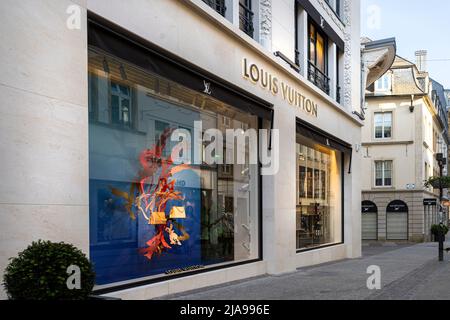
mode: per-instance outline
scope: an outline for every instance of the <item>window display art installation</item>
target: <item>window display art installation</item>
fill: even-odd
[[[180,206],[170,205],[172,201],[184,201],[185,199],[182,193],[175,190],[176,179],[172,175],[191,168],[187,164],[174,165],[171,156],[165,157],[163,155],[167,140],[172,133],[174,129],[167,128],[161,135],[158,142],[153,148],[145,150],[141,153],[139,160],[142,168],[140,176],[137,183],[131,185],[129,193],[111,187],[111,192],[115,195],[124,199],[127,201],[126,209],[129,214],[131,219],[137,220],[133,208],[148,221],[148,227],[152,228],[156,228],[156,235],[147,241],[147,248],[139,250],[146,258],[150,260],[154,257],[155,253],[160,255],[167,250],[171,250],[173,245],[181,246],[183,242],[191,238],[184,227],[175,220],[180,219],[187,219],[185,208]],[[177,234],[176,230],[181,231],[181,235]],[[169,215],[165,214],[167,210],[171,213]]]

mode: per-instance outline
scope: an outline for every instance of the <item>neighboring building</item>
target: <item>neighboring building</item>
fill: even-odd
[[[284,274],[300,267],[361,256],[361,159],[358,155],[363,122],[352,113],[360,111],[361,93],[360,1],[250,0],[201,1],[155,0],[19,1],[5,0],[0,2],[0,26],[5,36],[0,46],[1,66],[0,151],[2,155],[0,201],[0,270],[4,269],[9,259],[37,239],[70,242],[82,249],[95,264],[97,279],[96,293],[120,297],[145,299],[266,274]],[[162,150],[152,147],[173,127],[193,132],[195,121],[202,121],[204,131],[211,128],[227,129],[274,128],[279,130],[279,152],[281,163],[278,174],[260,177],[260,166],[245,164],[191,165],[190,169],[167,175],[183,198],[154,209],[153,197],[147,200],[145,190],[155,187],[158,180],[151,183],[152,170],[165,164],[173,143]],[[171,214],[171,236],[175,231],[183,242],[168,249],[165,223]]]
[[[363,187],[362,222],[362,240],[398,241],[422,241],[430,239],[430,226],[439,222],[438,208],[439,204],[439,194],[434,190],[424,188],[424,181],[430,177],[439,175],[439,167],[436,160],[436,154],[440,153],[447,154],[448,146],[448,124],[445,98],[442,86],[431,78],[426,71],[426,51],[417,51],[417,65],[399,56],[398,55],[390,70],[370,87],[366,94],[367,116],[362,138],[363,168],[362,183]]]
[[[450,89],[445,89],[444,92],[445,99],[447,112],[448,114],[448,123],[450,127]],[[449,164],[450,162],[450,147],[449,149],[447,160]],[[449,142],[450,140],[450,129],[449,131]],[[449,174],[448,172],[447,174]]]

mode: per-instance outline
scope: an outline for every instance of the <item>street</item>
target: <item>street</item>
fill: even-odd
[[[426,300],[443,299],[450,300],[450,259],[450,255],[446,253],[444,262],[439,263],[437,257],[437,244],[433,243],[423,244],[387,244],[363,245],[363,258],[354,260],[347,260],[314,267],[300,269],[294,273],[277,276],[265,276],[221,286],[213,287],[182,294],[163,297],[160,299],[197,300],[334,300]],[[381,290],[369,290],[366,283],[369,276],[366,269],[370,266],[379,266],[381,270]],[[445,248],[449,247],[450,243],[446,243]]]

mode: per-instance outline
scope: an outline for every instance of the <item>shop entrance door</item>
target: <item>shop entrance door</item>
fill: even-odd
[[[363,201],[362,204],[362,240],[378,240],[378,209],[374,202],[368,201]]]
[[[387,225],[387,240],[401,240],[401,241],[409,239],[408,234],[408,228],[409,212],[407,204],[402,201],[397,200],[392,202],[388,205],[386,213]]]

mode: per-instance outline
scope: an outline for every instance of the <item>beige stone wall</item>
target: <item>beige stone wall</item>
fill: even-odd
[[[424,98],[416,99],[414,113],[409,110],[411,104],[410,98],[380,97],[376,98],[367,98],[368,108],[365,125],[362,132],[363,149],[362,151],[364,172],[363,179],[363,190],[367,191],[375,189],[374,178],[374,160],[394,160],[393,189],[398,191],[407,190],[407,184],[414,184],[416,190],[424,190],[423,184],[426,178],[425,169],[425,161],[430,167],[430,176],[438,168],[434,155],[440,150],[435,150],[433,143],[433,131],[441,135],[441,129],[427,106]],[[391,111],[393,115],[393,134],[391,139],[374,139],[374,112]]]
[[[86,14],[85,9],[81,9],[81,30],[69,30],[66,26],[66,9],[75,2],[66,0],[50,1],[23,1],[5,0],[0,2],[0,25],[1,33],[0,56],[0,94],[2,98],[0,105],[0,152],[1,156],[0,177],[0,277],[9,260],[33,241],[41,239],[73,243],[87,253],[89,248],[88,183],[88,166],[87,51]],[[0,299],[6,297],[1,287]]]

